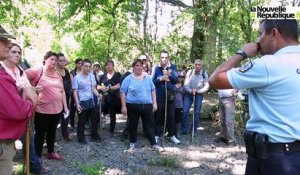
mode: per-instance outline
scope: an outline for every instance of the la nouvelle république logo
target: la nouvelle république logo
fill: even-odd
[[[300,19],[300,9],[299,7],[283,6],[272,7],[270,6],[257,6],[255,7],[251,7],[251,19]]]

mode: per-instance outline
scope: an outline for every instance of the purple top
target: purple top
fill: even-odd
[[[185,90],[184,91],[184,87],[183,85],[178,88],[176,86],[174,87],[176,94],[175,104],[175,108],[183,108],[183,97]]]

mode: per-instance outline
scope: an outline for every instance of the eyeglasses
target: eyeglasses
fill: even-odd
[[[169,58],[167,57],[160,57],[163,58]]]

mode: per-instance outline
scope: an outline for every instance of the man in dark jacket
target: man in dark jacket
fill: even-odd
[[[167,130],[170,137],[170,141],[176,144],[180,144],[180,141],[175,137],[176,132],[175,113],[175,91],[174,87],[178,80],[176,66],[169,61],[169,53],[166,51],[162,51],[160,55],[160,63],[156,66],[154,68],[152,72],[152,79],[156,89],[158,108],[154,115],[155,119],[155,137],[157,142],[159,138],[163,134],[164,122],[167,116],[166,122]],[[165,106],[167,109],[167,115],[165,116]],[[167,102],[165,101],[167,97]],[[166,93],[167,90],[167,95]]]

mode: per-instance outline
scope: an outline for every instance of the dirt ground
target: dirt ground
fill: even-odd
[[[76,131],[71,129],[71,134],[73,138],[73,142],[67,142],[61,139],[60,127],[57,131],[57,140],[55,150],[57,153],[66,157],[64,161],[47,160],[44,155],[43,160],[44,165],[51,169],[51,174],[55,175],[92,174],[102,174],[91,170],[92,166],[101,164],[103,168],[103,174],[114,175],[131,175],[135,174],[150,175],[214,175],[220,174],[225,175],[240,175],[244,174],[246,161],[246,155],[244,145],[241,138],[237,135],[237,141],[238,145],[234,147],[229,147],[225,144],[215,144],[213,140],[219,130],[218,124],[211,120],[200,120],[200,125],[197,130],[193,144],[191,141],[191,135],[178,135],[181,141],[181,145],[175,145],[166,138],[164,142],[164,152],[158,152],[151,149],[149,142],[143,135],[140,126],[138,132],[138,144],[137,148],[131,151],[127,151],[129,143],[129,140],[121,141],[121,133],[126,121],[126,116],[118,115],[116,129],[116,133],[114,137],[109,137],[107,129],[109,126],[109,120],[104,118],[104,128],[101,130],[103,141],[98,143],[90,142],[89,136],[87,136],[88,145],[79,144],[76,140]],[[18,150],[15,159],[15,168],[21,166],[23,159],[22,150]],[[166,164],[159,164],[157,161],[165,159]],[[209,104],[212,100],[204,102]],[[90,165],[91,167],[85,169],[82,167],[87,167]],[[46,147],[43,152],[46,154]],[[171,162],[168,167],[167,162]]]

